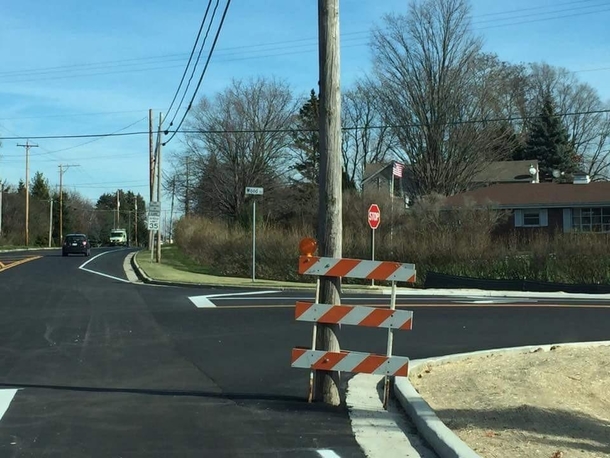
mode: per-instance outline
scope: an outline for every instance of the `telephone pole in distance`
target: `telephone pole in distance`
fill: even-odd
[[[28,139],[25,144],[17,144],[18,147],[25,147],[26,159],[25,186],[25,247],[29,246],[29,152],[30,148],[39,146],[36,144],[30,144]]]

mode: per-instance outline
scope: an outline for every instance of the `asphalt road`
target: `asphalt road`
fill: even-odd
[[[353,438],[346,409],[306,403],[308,371],[290,368],[290,348],[310,344],[311,324],[294,322],[292,305],[297,298],[310,298],[307,292],[281,292],[244,296],[210,297],[213,307],[197,308],[188,297],[240,293],[245,291],[134,285],[126,282],[122,267],[126,250],[94,251],[94,258],[62,257],[59,252],[41,252],[43,258],[0,272],[0,388],[20,388],[0,422],[0,457],[194,457],[273,456],[320,457],[325,449],[342,458],[364,456]],[[464,304],[483,298],[459,297],[455,298],[400,298],[399,304],[414,310],[414,330],[395,334],[395,354],[416,358],[507,346],[610,339],[610,302],[600,301],[590,305],[520,299],[516,302]],[[343,349],[383,353],[386,339],[383,330],[343,327],[340,337]],[[388,296],[361,296],[345,294],[343,302],[387,304]]]

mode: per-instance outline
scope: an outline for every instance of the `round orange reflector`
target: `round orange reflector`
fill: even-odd
[[[317,248],[317,242],[314,238],[308,237],[301,240],[299,244],[299,250],[301,255],[311,257],[316,252]]]

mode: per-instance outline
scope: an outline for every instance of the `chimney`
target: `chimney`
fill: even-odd
[[[585,173],[575,173],[573,177],[573,184],[588,184],[592,181],[591,180],[589,175]]]

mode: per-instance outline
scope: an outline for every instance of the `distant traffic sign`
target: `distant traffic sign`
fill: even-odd
[[[149,203],[148,214],[149,219],[152,218],[160,218],[161,214],[161,203],[156,201]]]
[[[380,209],[378,205],[377,204],[373,204],[369,207],[368,212],[368,222],[371,229],[375,230],[379,227],[380,223]]]
[[[263,188],[261,187],[246,187],[245,191],[246,195],[263,195]]]

